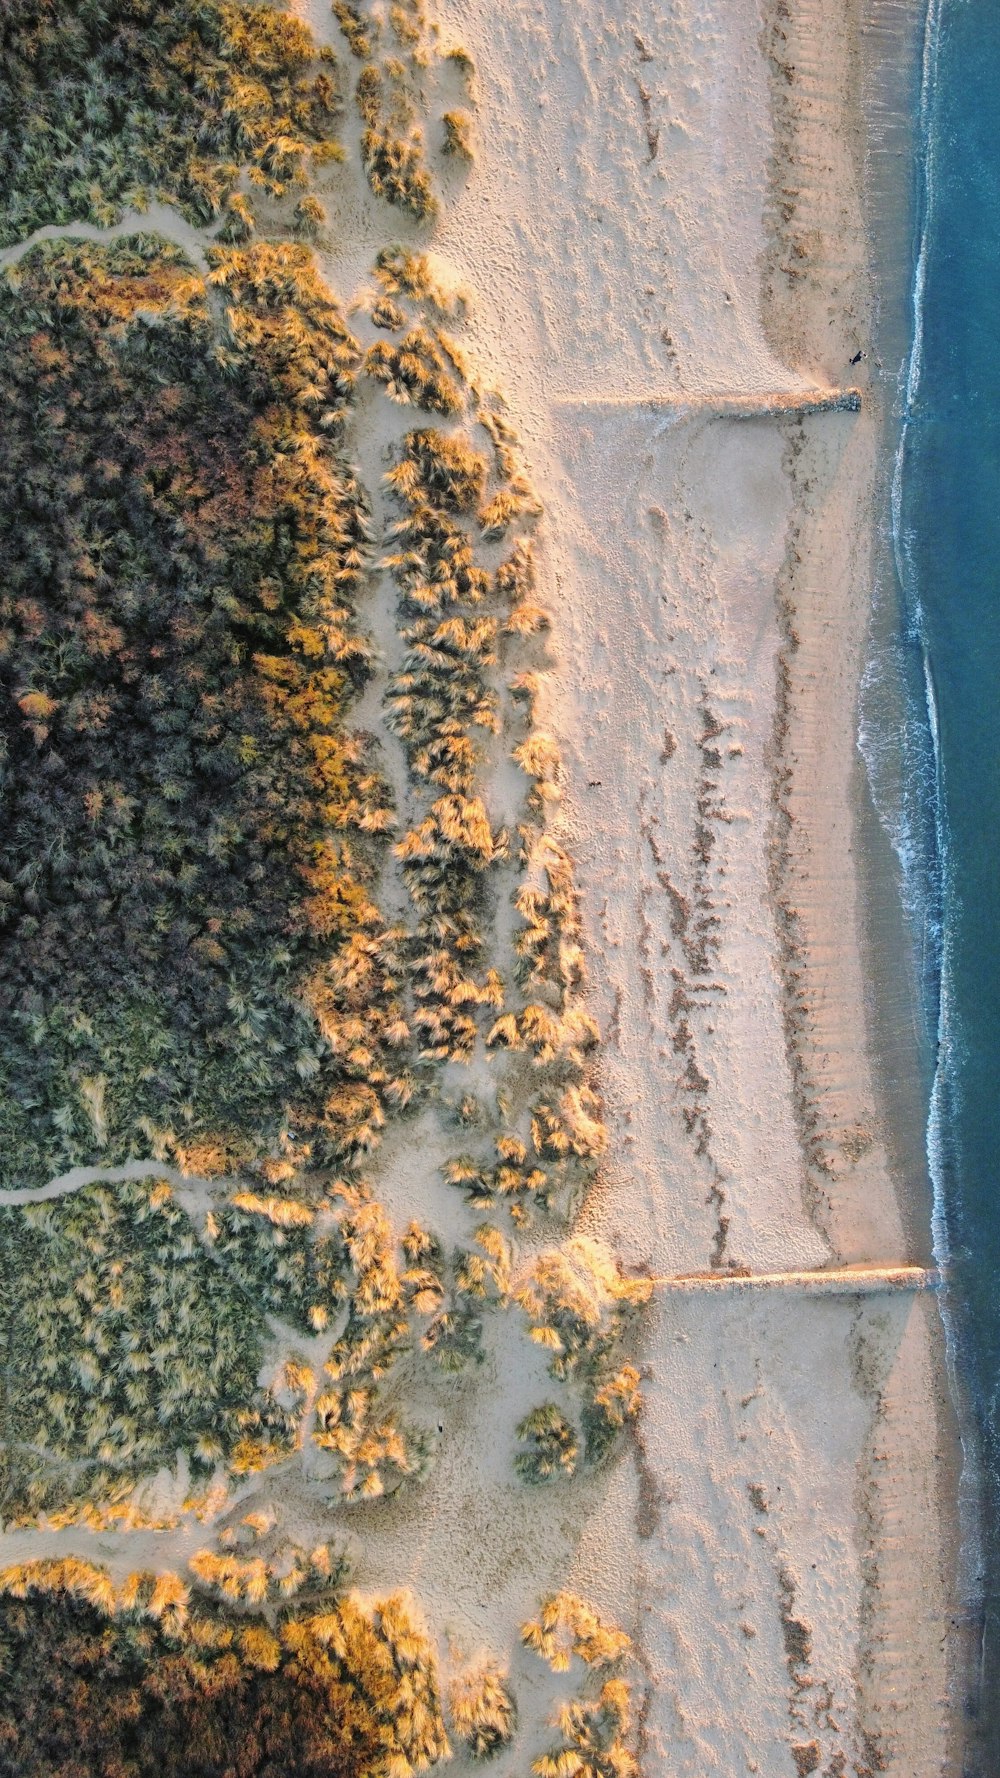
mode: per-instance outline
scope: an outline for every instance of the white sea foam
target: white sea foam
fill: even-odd
[[[927,792],[933,825],[933,850],[919,844],[903,794],[896,809],[880,807],[879,792],[886,776],[874,725],[862,723],[859,738],[876,806],[900,860],[906,910],[936,954],[936,1003],[928,1009],[935,1028],[935,1062],[926,1134],[926,1150],[933,1194],[932,1240],[935,1259],[946,1280],[939,1301],[944,1328],[950,1381],[958,1418],[962,1452],[959,1503],[961,1542],[960,1598],[972,1609],[979,1605],[983,1570],[981,1514],[983,1494],[980,1458],[960,1373],[961,1339],[956,1302],[947,1282],[951,1252],[947,1195],[948,1148],[961,1077],[961,1042],[952,1017],[950,924],[936,909],[954,908],[949,841],[944,811],[944,773],[935,687],[911,536],[906,525],[904,504],[908,449],[924,372],[924,313],[928,255],[935,216],[939,61],[944,0],[928,0],[924,31],[918,120],[920,163],[915,259],[912,286],[911,345],[901,381],[902,418],[891,487],[892,546],[908,641],[918,649],[922,666],[925,734],[928,742],[929,774],[915,762],[919,776],[932,781],[910,785],[911,794]]]

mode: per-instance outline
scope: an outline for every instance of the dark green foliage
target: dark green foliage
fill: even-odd
[[[319,51],[305,23],[268,0],[32,0],[19,0],[0,9],[0,187],[4,199],[0,245],[22,239],[40,225],[82,220],[105,226],[117,220],[126,206],[144,208],[154,197],[176,202],[191,222],[205,224],[222,213],[244,167],[252,182],[274,198],[306,182],[311,167],[341,156],[332,136],[338,104],[331,51]]]
[[[294,1428],[257,1386],[264,1330],[260,1310],[211,1262],[166,1183],[145,1180],[95,1183],[59,1200],[0,1211],[0,1275],[4,1315],[2,1386],[4,1458],[2,1515],[18,1517],[63,1502],[71,1480],[75,1499],[119,1499],[141,1478],[185,1452],[195,1472],[207,1475],[219,1461],[254,1468],[262,1456],[287,1449]]]
[[[251,1194],[242,1194],[213,1214],[213,1249],[228,1273],[237,1279],[245,1291],[270,1314],[288,1322],[307,1335],[324,1330],[334,1309],[347,1299],[350,1264],[347,1246],[339,1230],[316,1234],[311,1211],[291,1201],[260,1199]]]
[[[579,1442],[573,1427],[555,1404],[548,1403],[531,1411],[517,1426],[517,1436],[524,1448],[515,1454],[515,1468],[521,1479],[530,1483],[544,1482],[560,1476],[571,1476],[574,1472],[579,1454]]]
[[[260,1619],[231,1617],[200,1605],[196,1614],[167,1628],[139,1610],[107,1612],[75,1592],[31,1589],[22,1598],[0,1595],[0,1778],[235,1778],[398,1778],[405,1778],[448,1754],[432,1648],[401,1600],[391,1599],[367,1611],[346,1598],[318,1616],[289,1616],[274,1630]]]
[[[273,1153],[323,1165],[371,1145],[385,1116],[384,1095],[407,1096],[388,1057],[407,1034],[395,994],[393,941],[370,897],[381,832],[392,822],[368,742],[343,728],[346,704],[367,675],[367,647],[352,618],[369,551],[365,500],[335,448],[359,353],[303,248],[214,250],[212,280],[226,304],[225,322],[214,319],[205,285],[176,249],[141,237],[109,247],[37,247],[0,290],[0,562],[0,1184],[31,1184],[75,1162],[173,1153],[195,1172],[219,1172]]]

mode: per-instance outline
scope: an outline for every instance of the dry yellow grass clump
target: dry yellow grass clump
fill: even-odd
[[[581,1598],[568,1592],[560,1592],[548,1596],[542,1601],[537,1619],[529,1620],[522,1628],[523,1643],[546,1661],[554,1672],[569,1672],[574,1654],[589,1666],[599,1669],[610,1668],[625,1659],[631,1651],[631,1641],[627,1634],[601,1617],[597,1611]]]
[[[456,1677],[448,1687],[447,1696],[451,1724],[455,1737],[461,1741],[475,1760],[491,1758],[510,1742],[515,1731],[517,1716],[515,1703],[505,1670],[496,1662],[486,1656]]]
[[[569,1672],[575,1655],[597,1674],[606,1674],[594,1696],[588,1689],[559,1708],[553,1721],[561,1735],[561,1743],[534,1761],[531,1768],[538,1778],[634,1778],[640,1768],[626,1741],[631,1729],[631,1684],[614,1670],[627,1662],[633,1649],[630,1638],[577,1596],[563,1591],[543,1599],[538,1617],[523,1626],[522,1641],[544,1659],[555,1672]]]
[[[635,1778],[639,1771],[638,1762],[624,1740],[632,1726],[631,1697],[629,1684],[624,1679],[610,1679],[603,1684],[596,1698],[575,1700],[560,1707],[554,1723],[561,1733],[561,1743],[532,1763],[532,1771],[540,1778]]]
[[[466,109],[454,109],[443,114],[442,122],[444,131],[443,142],[443,150],[445,154],[458,156],[470,161],[474,159],[473,117]]]
[[[574,1429],[556,1404],[548,1403],[531,1411],[517,1426],[517,1436],[523,1447],[515,1456],[515,1468],[522,1480],[535,1483],[546,1481],[561,1474],[571,1476],[575,1470],[579,1454],[579,1446]]]

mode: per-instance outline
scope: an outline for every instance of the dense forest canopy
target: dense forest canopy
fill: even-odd
[[[4,1778],[287,1778],[389,1778],[421,1769],[447,1750],[432,1649],[400,1598],[368,1612],[346,1599],[309,1618],[289,1614],[276,1626],[252,1615],[230,1623],[199,1606],[189,1615],[141,1608],[112,1612],[85,1595],[97,1589],[82,1564],[62,1564],[80,1570],[76,1585],[28,1586],[21,1597],[0,1594],[0,1775]]]
[[[368,892],[380,833],[392,820],[370,745],[344,728],[345,706],[367,675],[367,646],[354,625],[354,600],[365,571],[368,530],[364,498],[336,448],[359,354],[341,316],[300,247],[215,248],[210,286],[173,246],[139,237],[107,247],[52,245],[34,249],[0,290],[0,408],[5,447],[0,473],[0,681],[4,690],[0,849],[0,1179],[23,1186],[79,1159],[182,1150],[193,1170],[212,1172],[282,1150],[336,1160],[369,1140],[391,1064],[381,1058],[389,1036],[406,1036],[396,1007],[392,942]]]
[[[206,224],[225,212],[230,229],[240,234],[252,214],[245,190],[237,191],[244,168],[250,189],[276,199],[307,184],[310,171],[340,155],[332,133],[338,107],[335,61],[331,50],[319,50],[307,26],[290,12],[258,0],[0,0],[0,246],[23,239],[42,224],[82,221],[105,225],[117,221],[125,207],[144,209],[154,198],[176,203],[191,222]]]

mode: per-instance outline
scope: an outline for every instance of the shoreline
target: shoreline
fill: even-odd
[[[875,1411],[870,1444],[859,1469],[859,1527],[880,1550],[866,1579],[869,1711],[893,1733],[887,1697],[909,1688],[907,1714],[914,1710],[913,1680],[935,1665],[932,1637],[941,1626],[947,1647],[940,1754],[928,1758],[933,1723],[927,1719],[889,1766],[906,1770],[960,1771],[964,1733],[959,1692],[975,1653],[955,1614],[962,1539],[959,1505],[964,1457],[950,1377],[951,1360],[943,1308],[933,1307],[922,1335],[922,1377],[911,1374],[906,1387],[871,1389]],[[917,105],[924,30],[923,7],[888,8],[882,0],[869,0],[857,17],[855,85],[857,108],[846,124],[857,140],[859,216],[868,253],[871,376],[865,391],[874,427],[869,511],[871,602],[859,664],[856,699],[879,648],[898,644],[900,614],[890,510],[893,463],[898,445],[900,388],[908,360],[914,213],[913,155],[919,151]],[[895,1200],[906,1256],[934,1264],[934,1190],[927,1162],[934,1035],[928,1028],[913,933],[900,898],[906,887],[886,830],[886,809],[876,812],[868,762],[856,748],[849,796],[855,856],[857,941],[872,1099],[884,1148],[884,1176]],[[931,1514],[936,1530],[928,1540],[905,1497],[923,1469],[923,1511]],[[934,1606],[921,1614],[931,1634],[914,1633],[913,1605],[926,1600],[930,1560],[935,1556]],[[920,1462],[920,1446],[934,1450],[939,1470]],[[910,1473],[905,1491],[893,1479]],[[906,694],[900,684],[894,692],[902,707]],[[907,104],[907,70],[914,87]]]
[[[946,1052],[948,980],[945,873],[947,836],[939,829],[940,809],[901,823],[904,844],[893,868],[910,903],[907,954],[916,1049],[922,1062],[922,1169],[925,1176],[935,1261],[942,1269],[939,1372],[945,1379],[941,1414],[946,1473],[946,1545],[954,1595],[951,1641],[952,1770],[965,1772],[981,1750],[984,1714],[982,1541],[985,1488],[963,1351],[962,1309],[950,1273],[943,1188],[942,1125],[951,1088]],[[923,731],[906,748],[908,768],[934,778],[933,802],[941,796],[936,713],[928,679],[927,642],[909,589],[900,584],[907,567],[898,509],[904,465],[906,407],[920,371],[919,332],[922,328],[924,235],[929,222],[928,130],[934,109],[933,35],[941,23],[935,0],[912,0],[912,17],[894,33],[890,23],[882,73],[894,74],[901,46],[911,65],[912,102],[908,115],[887,120],[887,136],[895,129],[913,171],[904,185],[898,156],[885,152],[869,183],[872,237],[877,236],[876,220],[905,217],[910,276],[897,295],[906,314],[890,316],[881,329],[882,357],[899,359],[896,375],[883,381],[896,403],[886,413],[886,449],[895,463],[883,522],[881,584],[882,646],[888,634],[895,644],[905,623],[910,635],[892,687],[901,715]],[[899,821],[904,787],[898,784],[889,800],[889,815]],[[893,10],[882,0],[868,0],[876,33],[879,14]],[[873,56],[872,90],[877,93],[879,65]],[[888,822],[875,818],[884,847]],[[891,1037],[891,1017],[881,1023],[882,1037]]]
[[[862,34],[862,78],[869,137],[864,186],[866,230],[880,285],[872,339],[881,375],[883,489],[877,514],[873,605],[866,671],[883,667],[887,650],[895,654],[895,671],[882,674],[892,713],[883,716],[883,734],[892,733],[896,773],[904,767],[897,726],[926,695],[922,662],[907,661],[903,650],[904,596],[898,579],[895,482],[912,348],[919,198],[920,131],[928,5],[918,0],[900,8],[884,0],[866,0]],[[861,741],[856,801],[863,910],[862,936],[872,985],[870,1011],[875,1084],[885,1110],[891,1160],[905,1218],[938,1266],[946,1264],[937,1237],[938,1208],[932,1154],[940,1006],[930,1002],[931,979],[942,990],[925,952],[933,908],[906,906],[914,894],[935,897],[939,891],[926,880],[925,858],[913,859],[911,843],[900,856],[892,836],[900,821],[904,787],[900,778],[888,788]],[[941,1544],[940,1581],[951,1601],[947,1625],[949,1683],[945,1773],[964,1772],[970,1731],[969,1700],[979,1666],[979,1621],[967,1597],[970,1528],[965,1501],[967,1461],[962,1426],[961,1386],[949,1323],[947,1271],[931,1337],[940,1465],[937,1495]]]

